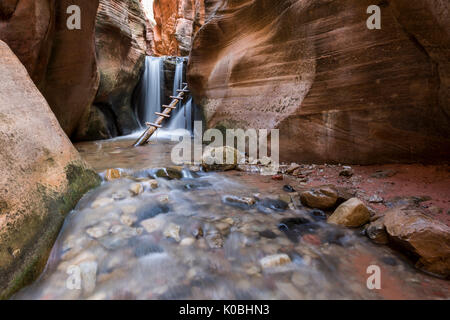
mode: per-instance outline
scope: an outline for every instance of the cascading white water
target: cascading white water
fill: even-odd
[[[173,96],[174,96],[178,95],[177,90],[182,89],[183,78],[184,66],[184,59],[182,58],[177,58],[176,61],[176,66],[174,79],[173,88]]]
[[[164,85],[163,66],[163,58],[147,56],[145,62],[145,69],[142,81],[142,86],[145,90],[142,90],[142,107],[145,109],[141,111],[142,117],[142,122],[154,122],[157,117],[154,112],[160,112],[162,103],[162,89]]]
[[[183,105],[182,109],[180,109],[173,119],[171,121],[168,129],[170,130],[181,129],[185,129],[191,132],[192,132],[192,98],[190,98],[187,102],[187,103]]]

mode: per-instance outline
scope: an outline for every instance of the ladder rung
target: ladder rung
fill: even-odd
[[[179,90],[175,90],[179,93],[182,93],[180,92],[184,93],[188,93],[191,91],[187,90],[181,89],[183,90],[177,89]]]
[[[175,97],[177,96],[170,96],[171,99],[183,100],[183,98],[181,97],[177,97],[179,96]]]
[[[148,122],[146,122],[146,126],[152,126],[158,128],[162,128],[162,126],[160,125]]]
[[[175,106],[164,106],[164,108],[168,108],[174,110],[172,109],[177,109],[177,107]]]
[[[188,84],[184,82],[183,81],[182,86],[186,87],[187,85]]]
[[[156,115],[161,116],[165,118],[170,118],[170,115],[158,112],[155,112]]]

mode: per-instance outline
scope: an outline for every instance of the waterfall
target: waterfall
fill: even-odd
[[[178,94],[177,91],[179,89],[183,89],[182,86],[183,81],[184,65],[184,58],[177,58],[176,61],[176,66],[174,79],[173,88],[173,96],[175,96]]]
[[[139,105],[138,110],[141,123],[150,122],[155,123],[157,116],[154,112],[162,112],[161,106],[169,99],[164,95],[170,95],[170,92],[165,92],[164,78],[166,59],[170,62],[172,58],[164,57],[157,57],[147,56],[145,62],[145,69],[140,84],[139,99]],[[163,135],[167,134],[168,130],[185,129],[192,132],[193,112],[193,99],[187,95],[186,99],[179,102],[176,109],[171,112],[171,118],[164,121],[162,130],[157,130]],[[176,62],[172,93],[173,97],[178,95],[177,90],[181,89],[184,81],[184,75],[185,71],[184,64],[187,58],[181,57],[176,57]]]
[[[154,112],[161,112],[162,98],[162,92],[164,84],[163,67],[163,58],[147,56],[145,62],[145,70],[142,79],[142,94],[141,98],[142,100],[140,114],[140,118],[142,123],[155,121],[157,117]]]
[[[189,98],[189,100],[182,107],[177,113],[173,119],[172,119],[168,128],[170,130],[181,129],[185,129],[191,132],[192,132],[192,98]]]

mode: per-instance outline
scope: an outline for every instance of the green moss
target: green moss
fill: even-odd
[[[36,203],[34,208],[29,209],[34,210],[34,214],[27,215],[27,221],[21,225],[16,234],[12,236],[9,242],[27,243],[21,247],[22,255],[13,263],[1,271],[6,273],[1,278],[0,299],[6,299],[23,287],[27,285],[37,278],[44,268],[52,247],[57,237],[64,220],[66,214],[72,210],[84,194],[91,189],[96,187],[101,184],[101,179],[93,170],[85,168],[83,164],[75,162],[68,165],[65,169],[66,178],[68,183],[65,192],[62,194],[43,185],[38,185],[36,189],[36,199],[41,199],[41,204]],[[40,217],[42,216],[46,217],[42,220]]]

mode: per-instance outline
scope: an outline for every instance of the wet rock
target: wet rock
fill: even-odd
[[[227,196],[223,196],[222,201],[226,204],[244,209],[248,209],[249,208],[255,204],[255,200],[253,198],[247,197],[242,197],[230,195],[225,195]]]
[[[387,244],[389,241],[388,235],[384,224],[384,220],[385,219],[381,218],[375,221],[371,222],[367,227],[365,231],[366,234],[369,239],[378,244]]]
[[[156,217],[145,220],[140,223],[143,228],[149,233],[151,233],[161,229],[163,227],[164,223],[164,219],[160,216],[156,216]]]
[[[259,232],[259,235],[262,237],[270,239],[274,239],[277,238],[277,234],[270,230],[266,229],[266,230]]]
[[[292,186],[288,185],[284,185],[283,188],[283,190],[289,193],[294,193],[295,191],[295,190]]]
[[[258,210],[263,213],[270,214],[276,212],[284,212],[288,207],[288,203],[285,202],[281,200],[269,199],[271,198],[267,198],[260,200],[257,205]]]
[[[136,196],[142,193],[143,193],[144,189],[141,183],[135,183],[130,186],[129,190],[132,194],[132,195]]]
[[[180,226],[173,223],[170,223],[168,227],[164,230],[164,233],[163,233],[165,237],[173,239],[177,242],[180,242]]]
[[[281,231],[284,232],[288,239],[293,242],[297,243],[300,237],[307,234],[315,233],[319,226],[319,225],[306,218],[302,217],[296,217],[294,218],[282,219],[277,228]]]
[[[214,249],[222,248],[224,244],[224,241],[222,235],[218,232],[209,232],[205,237],[206,242],[209,248]]]
[[[356,198],[352,198],[340,205],[328,219],[328,223],[336,224],[348,227],[357,227],[361,226],[369,221],[370,217],[369,211],[362,201]]]
[[[353,169],[349,166],[345,166],[344,165],[343,170],[340,171],[339,176],[348,177],[352,177],[354,173],[353,174]]]
[[[101,198],[96,200],[91,204],[91,208],[95,209],[98,208],[103,207],[110,204],[114,202],[114,199],[110,198]]]
[[[195,243],[195,239],[191,237],[187,237],[183,239],[182,239],[180,243],[181,246],[190,246],[194,244]]]
[[[237,149],[229,146],[224,146],[222,147],[213,148],[209,148],[203,153],[202,160],[202,166],[205,171],[226,171],[235,169],[240,162],[242,156]]]
[[[170,180],[178,180],[182,178],[183,177],[182,170],[184,168],[173,166],[175,167],[162,168],[156,171],[156,177],[163,178]]]
[[[154,179],[152,179],[145,182],[146,187],[147,186],[151,189],[157,189],[159,185],[158,186],[158,181]]]
[[[369,202],[372,203],[382,203],[384,201],[383,198],[376,194],[374,195],[369,198]]]
[[[289,204],[289,202],[290,204],[292,200],[290,195],[288,194],[282,194],[278,196],[278,199],[284,202]]]
[[[291,261],[290,257],[286,254],[276,254],[274,255],[267,256],[259,260],[260,265],[263,269],[272,268],[284,265],[290,263]]]
[[[169,195],[161,195],[157,197],[159,203],[160,202],[162,204],[168,204],[170,200],[169,199]]]
[[[397,208],[386,212],[384,219],[384,224],[391,241],[403,248],[408,252],[414,255],[417,260],[416,267],[432,273],[446,277],[450,276],[450,228],[446,225],[427,216],[418,210],[401,208]]]
[[[127,214],[122,214],[120,218],[121,223],[125,224],[123,225],[131,226],[137,221],[137,217],[133,215]]]
[[[102,223],[98,225],[87,229],[86,232],[90,237],[97,239],[103,237],[109,233],[109,224],[105,223]]]
[[[300,194],[301,202],[306,205],[312,208],[316,208],[324,210],[334,207],[338,199],[338,195],[337,191],[330,187],[320,187],[322,188],[305,191]]]
[[[201,226],[197,226],[197,228],[196,226],[192,232],[192,235],[197,239],[202,238],[204,234],[203,229]]]
[[[107,169],[105,175],[105,180],[107,181],[111,181],[116,180],[121,178],[121,171],[120,171],[117,169]]]
[[[314,221],[325,221],[327,220],[327,216],[324,211],[318,209],[314,209],[308,212],[308,215],[312,217]]]
[[[167,204],[155,203],[157,204],[153,203],[139,209],[137,213],[137,221],[140,221],[155,217],[155,216],[169,212],[170,208]]]

